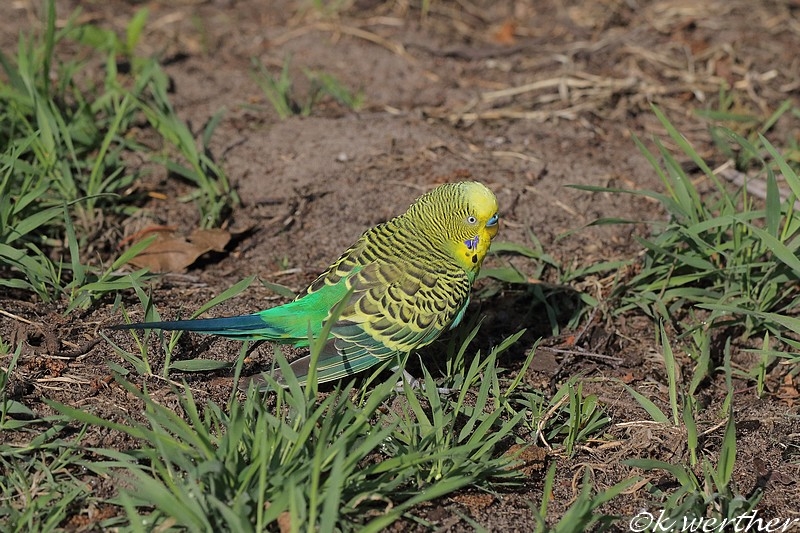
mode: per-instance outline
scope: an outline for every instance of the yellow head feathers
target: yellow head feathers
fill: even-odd
[[[486,186],[478,182],[459,182],[440,186],[423,195],[412,205],[404,216],[409,217],[414,225],[425,233],[430,240],[448,252],[456,262],[468,272],[477,272],[488,250],[492,238],[497,234],[499,224],[497,198]]]

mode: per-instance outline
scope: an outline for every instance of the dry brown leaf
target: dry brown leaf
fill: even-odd
[[[195,229],[189,237],[190,242],[201,248],[205,248],[209,251],[225,252],[225,246],[230,242],[231,234],[227,231],[222,229]]]
[[[176,272],[181,272],[191,265],[201,256],[210,251],[223,252],[231,237],[227,231],[219,229],[196,229],[188,239],[170,232],[158,232],[158,236],[155,241],[142,252],[129,262],[133,265],[140,268],[146,268],[155,273]]]
[[[496,43],[506,45],[511,45],[515,43],[515,35],[517,24],[512,21],[505,21],[493,35],[493,39]]]
[[[291,516],[291,512],[285,511],[279,515],[277,520],[280,533],[287,533],[293,530]]]
[[[796,386],[795,386],[793,377],[791,374],[787,374],[784,378],[780,387],[779,388],[777,396],[791,407],[794,405],[800,396],[800,392]]]
[[[178,229],[174,226],[153,225],[143,229],[123,239],[119,245],[120,248],[129,242],[133,242],[141,240],[153,233],[171,233]]]
[[[180,238],[170,238],[168,239],[158,239],[141,253],[129,262],[135,266],[141,268],[147,268],[151,271],[159,273],[170,272],[181,272],[206,251]]]

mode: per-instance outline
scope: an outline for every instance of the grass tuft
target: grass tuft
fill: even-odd
[[[49,0],[42,32],[34,37],[21,37],[15,57],[0,51],[0,64],[6,77],[0,84],[0,229],[0,286],[31,292],[47,303],[64,298],[68,301],[67,311],[90,306],[99,296],[130,286],[126,280],[143,278],[141,270],[130,278],[117,272],[133,255],[129,253],[114,257],[114,251],[100,250],[111,268],[94,259],[93,242],[109,222],[134,213],[138,196],[125,194],[142,176],[140,170],[129,168],[123,154],[141,152],[144,158],[164,165],[197,187],[185,200],[197,202],[202,226],[220,225],[238,199],[223,172],[212,160],[206,147],[220,116],[211,119],[202,137],[203,150],[199,150],[187,126],[176,116],[167,97],[168,78],[154,59],[135,57],[135,49],[148,15],[143,9],[130,21],[124,38],[71,16],[63,28],[56,29],[55,1]],[[134,139],[135,126],[146,116],[167,148],[162,154],[153,155]],[[62,61],[56,52],[75,43],[89,48],[81,61]],[[132,65],[129,74],[120,74],[119,65],[122,60]],[[105,66],[102,77],[94,74],[99,61]],[[174,150],[187,162],[176,160]]]

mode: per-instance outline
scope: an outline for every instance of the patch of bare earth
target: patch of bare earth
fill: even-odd
[[[496,192],[504,219],[500,239],[529,245],[532,231],[555,260],[578,267],[606,260],[633,258],[641,250],[632,237],[645,227],[600,226],[561,236],[599,217],[658,218],[658,207],[642,199],[566,188],[569,183],[660,190],[660,181],[631,141],[631,132],[646,140],[666,135],[648,107],[656,102],[704,155],[713,156],[706,125],[692,111],[714,107],[722,83],[735,89],[739,111],[767,115],[786,99],[800,96],[800,6],[797,2],[695,1],[433,1],[424,17],[418,2],[357,0],[337,12],[325,15],[306,2],[245,0],[169,2],[113,0],[109,2],[58,2],[59,17],[66,18],[79,3],[84,18],[121,31],[134,12],[145,5],[151,12],[139,53],[159,56],[174,82],[173,103],[197,132],[217,110],[226,109],[211,147],[244,200],[231,216],[229,227],[253,229],[227,248],[183,272],[166,275],[154,289],[155,303],[167,318],[191,313],[199,305],[250,274],[301,290],[367,228],[403,211],[415,197],[437,183],[468,177],[483,181]],[[628,383],[668,412],[667,381],[651,321],[634,313],[616,317],[596,313],[576,330],[551,338],[543,309],[533,308],[524,290],[512,287],[475,303],[472,311],[487,314],[487,325],[475,343],[483,349],[525,326],[532,330],[502,361],[513,373],[538,336],[545,336],[527,380],[549,392],[576,372],[587,378],[583,391],[598,393],[612,421],[604,438],[584,444],[571,460],[537,442],[523,465],[530,481],[516,491],[494,494],[465,490],[413,510],[440,531],[470,530],[464,515],[490,530],[529,531],[536,526],[529,509],[548,497],[551,518],[556,521],[578,494],[587,467],[596,487],[607,487],[639,472],[621,463],[640,456],[678,462],[687,454],[686,437],[679,429],[655,425],[618,382]],[[105,342],[95,343],[100,328],[121,321],[109,302],[63,317],[59,306],[32,302],[26,294],[5,293],[1,301],[0,337],[25,341],[25,351],[13,379],[17,398],[42,416],[50,411],[41,399],[51,398],[114,420],[138,411],[137,402],[112,381],[106,360],[121,362]],[[738,424],[736,486],[744,494],[764,488],[759,510],[764,517],[796,517],[800,497],[796,383],[785,366],[776,365],[767,376],[767,394],[759,400],[748,380],[735,380],[734,412]],[[303,69],[324,71],[365,96],[366,106],[357,112],[323,100],[309,116],[279,120],[251,75],[251,57],[276,71],[289,56],[298,93],[305,91]],[[143,215],[116,230],[118,239],[152,225],[173,226],[186,234],[199,225],[195,209],[176,200],[184,186],[162,172],[151,173],[139,186],[162,193],[167,200],[152,200]],[[724,395],[723,377],[716,374],[701,388],[707,419],[698,421],[703,453],[715,460],[724,429],[719,414]],[[13,51],[19,28],[36,28],[40,2],[15,1],[0,20],[0,46]],[[239,349],[235,342],[186,336],[175,357],[196,355],[233,361]],[[232,386],[229,375],[186,375],[198,399],[225,403]],[[640,509],[656,509],[641,484],[601,509],[621,516],[619,531]],[[216,310],[220,315],[249,312],[282,302],[257,283],[246,294]],[[92,429],[86,437],[88,445],[125,448],[133,444],[104,430]],[[608,295],[611,280],[597,278],[575,287],[601,299]],[[166,382],[149,378],[147,388],[164,403],[176,403]],[[558,468],[553,494],[542,494],[544,473],[554,461]],[[253,356],[254,368],[270,359],[268,347]],[[736,351],[734,363],[749,369],[746,353]],[[671,480],[651,473],[649,479],[667,489]],[[490,257],[485,266],[505,264],[510,259]],[[520,268],[532,270],[530,262],[510,258]],[[112,488],[100,484],[96,496],[107,496]],[[392,528],[398,532],[421,526],[405,523]],[[599,353],[607,358],[581,356],[581,352]]]

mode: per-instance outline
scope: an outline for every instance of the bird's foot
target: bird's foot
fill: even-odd
[[[395,391],[398,393],[403,393],[405,389],[404,385],[407,384],[412,390],[419,390],[424,388],[424,385],[422,381],[414,377],[407,371],[403,369],[403,379],[399,380],[395,386]],[[437,387],[436,390],[440,395],[445,396],[453,394],[457,390],[455,389],[443,387]],[[393,370],[397,370],[396,366]]]

